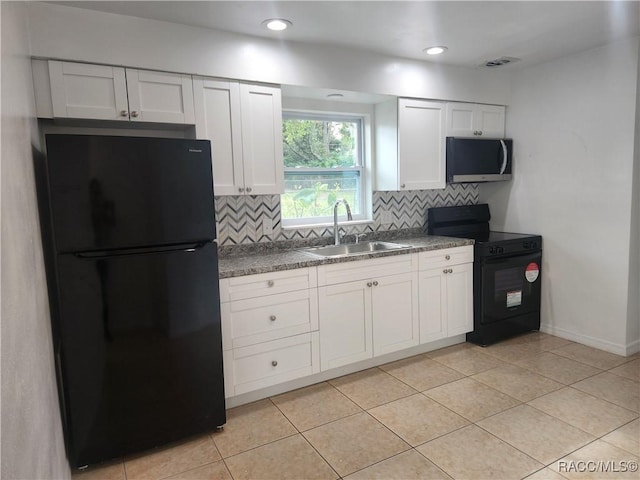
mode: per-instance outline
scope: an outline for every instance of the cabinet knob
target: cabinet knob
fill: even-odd
[[[448,273],[453,273],[453,271],[450,267],[448,270]]]
[[[374,281],[373,284],[373,286],[378,286],[379,285],[378,281]]]
[[[405,183],[401,184],[400,188],[401,186],[401,188],[405,188],[405,184],[403,184]]]
[[[367,282],[367,286],[370,287],[372,287],[373,283],[372,285],[372,282]]]
[[[271,364],[274,368],[275,367],[278,365],[278,362],[274,360],[274,361],[271,362]]]
[[[445,268],[443,271],[444,274],[447,274],[448,272],[447,268],[446,270]]]
[[[273,280],[268,280],[267,284],[269,288],[270,287],[273,287],[275,283]]]
[[[253,191],[252,190],[252,188],[250,187],[246,187],[246,191],[249,192]]]
[[[450,260],[450,255],[446,255],[445,258],[446,260]]]
[[[131,117],[137,118],[139,115],[137,111],[132,111],[131,113]]]
[[[479,131],[478,134],[479,135],[481,136],[483,132],[481,131]]]
[[[128,111],[124,110],[120,111],[120,116],[125,117],[129,116],[128,115]]]
[[[238,191],[242,193],[243,191],[244,193],[245,189],[244,187],[240,187],[239,186]]]
[[[271,315],[269,318],[272,322],[276,321],[276,317],[275,315]]]

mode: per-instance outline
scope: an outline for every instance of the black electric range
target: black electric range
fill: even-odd
[[[487,345],[518,334],[533,330],[538,330],[540,326],[540,315],[542,240],[541,235],[493,231],[489,227],[490,213],[488,204],[462,206],[429,208],[427,234],[474,239],[474,331],[467,333],[467,340],[482,345]]]

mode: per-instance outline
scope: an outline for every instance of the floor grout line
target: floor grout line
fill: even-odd
[[[411,393],[403,394],[399,397],[389,400],[385,400],[381,403],[365,409],[357,401],[331,382],[337,379],[330,379],[313,385],[325,384],[329,386],[344,398],[357,407],[358,411],[314,426],[302,431],[287,414],[275,403],[274,398],[289,393],[287,392],[250,403],[255,403],[266,400],[282,417],[293,428],[294,432],[223,458],[215,439],[215,432],[208,432],[207,435],[220,459],[200,465],[191,466],[182,472],[171,473],[171,476],[183,474],[187,472],[221,462],[232,479],[234,478],[227,463],[229,459],[271,444],[299,435],[305,442],[331,470],[338,480],[343,478],[334,467],[309,440],[304,434],[317,428],[330,426],[332,424],[363,413],[373,420],[405,445],[407,449],[380,460],[374,462],[348,474],[348,476],[412,451],[416,452],[441,471],[452,477],[454,476],[430,458],[420,452],[417,448],[463,429],[473,426],[483,431],[541,465],[539,469],[526,475],[532,475],[547,468],[557,473],[551,466],[556,465],[558,461],[600,440],[615,448],[635,456],[635,454],[608,442],[604,437],[639,420],[640,412],[633,410],[609,400],[576,387],[578,383],[600,376],[604,373],[609,373],[625,382],[639,383],[637,380],[611,371],[629,363],[638,360],[636,356],[606,369],[571,357],[565,356],[553,351],[573,345],[582,345],[575,342],[570,342],[558,347],[552,348],[546,348],[526,356],[532,358],[547,353],[597,370],[598,371],[578,380],[568,383],[523,365],[515,363],[519,358],[509,360],[494,354],[475,345],[454,349],[451,354],[472,350],[500,362],[500,364],[487,369],[471,373],[467,373],[437,359],[429,356],[425,353],[416,355],[408,358],[422,358],[435,362],[439,365],[455,372],[463,377],[444,382],[421,391],[406,381],[390,372],[383,369],[383,365],[375,366],[376,374],[382,373],[388,375],[394,380],[411,389]],[[502,438],[482,427],[479,423],[498,415],[523,406],[531,407],[538,412],[592,437],[588,442],[567,453],[563,454],[546,465]],[[382,421],[372,415],[371,410],[414,396],[419,394],[432,401],[454,414],[464,419],[467,424],[436,436],[418,445],[412,445]],[[579,426],[575,426],[556,416],[530,404],[534,400],[560,391],[565,388],[569,388],[595,399],[620,408],[633,414],[633,418],[620,425],[611,428],[606,424],[607,431],[599,435],[595,435],[585,430]],[[471,379],[495,392],[505,395],[518,403],[495,413],[474,421],[451,409],[447,404],[430,397],[425,392],[453,383],[464,379]],[[544,378],[557,382],[561,386],[524,401],[480,380],[476,380],[473,376],[503,367],[508,365],[512,365]],[[536,339],[543,339],[547,336],[557,338],[549,334],[537,335],[530,339],[526,339],[520,344],[513,344],[516,351],[518,345],[535,345]],[[126,457],[122,457],[116,465],[121,465],[124,480],[129,479]],[[401,359],[384,365],[396,363],[407,359]],[[78,474],[78,479],[82,479],[83,472]],[[170,477],[158,477],[157,480],[165,479]],[[301,390],[313,386],[311,385],[296,390]],[[349,374],[338,378],[346,377],[354,374]],[[455,345],[440,350],[455,347]]]

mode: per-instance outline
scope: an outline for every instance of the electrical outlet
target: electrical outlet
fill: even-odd
[[[262,223],[262,227],[263,235],[269,235],[273,233],[273,226],[271,221],[265,221]]]
[[[388,211],[382,211],[381,214],[380,221],[382,225],[388,225],[393,223],[393,215]]]

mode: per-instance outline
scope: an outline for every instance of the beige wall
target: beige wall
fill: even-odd
[[[28,28],[25,3],[1,2],[1,99],[2,103],[1,130],[1,246],[0,255],[2,267],[1,288],[1,454],[0,475],[2,479],[58,479],[71,478],[64,448],[54,369],[50,322],[33,171],[32,144],[37,138],[27,36]]]
[[[640,346],[638,331],[629,322],[637,322],[637,285],[638,239],[632,228],[637,228],[637,174],[634,181],[634,145],[639,134],[635,128],[640,39],[636,37],[521,70],[513,75],[511,101],[508,112],[507,135],[514,138],[514,181],[480,186],[480,200],[490,203],[493,229],[538,233],[543,235],[542,330],[621,355],[636,352]]]

